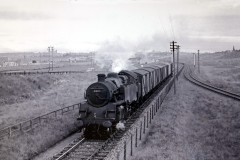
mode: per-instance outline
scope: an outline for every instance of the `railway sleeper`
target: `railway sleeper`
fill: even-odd
[[[82,154],[84,153],[77,153],[79,152],[75,153],[69,157],[71,157],[71,158],[84,157],[89,157],[93,154],[92,153],[88,153]]]
[[[108,155],[109,152],[104,152],[100,151],[100,152],[96,154],[96,157],[106,157],[104,156]]]

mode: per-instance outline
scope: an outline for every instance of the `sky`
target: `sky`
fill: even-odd
[[[6,0],[0,0],[0,53],[7,52],[42,52],[47,51],[47,46],[53,46],[60,52],[114,51],[118,52],[125,51],[145,51],[154,50],[169,51],[170,46],[170,41],[175,41],[181,46],[181,50],[191,52],[199,50],[203,52],[208,51],[219,51],[232,49],[234,44],[236,49],[240,49],[240,0]]]

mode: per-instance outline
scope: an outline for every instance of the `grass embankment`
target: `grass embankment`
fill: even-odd
[[[195,159],[200,160],[224,160],[228,159],[235,160],[239,160],[240,156],[239,152],[240,148],[240,128],[239,124],[240,118],[240,111],[239,102],[208,91],[194,85],[181,77],[177,83],[177,93],[175,96],[172,89],[164,101],[160,111],[154,120],[147,137],[137,150],[131,160],[157,160],[161,159],[168,160],[176,160],[174,159],[182,160]]]
[[[81,74],[75,74],[53,75],[47,75],[13,76],[6,76],[2,77],[1,84],[3,91],[0,100],[2,103],[0,107],[1,120],[0,123],[1,128],[5,127],[9,125],[35,117],[39,115],[77,103],[82,102],[83,98],[84,89],[92,82],[96,79],[95,73],[85,73]]]
[[[203,55],[201,57],[201,72],[199,76],[205,81],[214,85],[217,87],[234,92],[240,94],[240,52],[234,52],[230,53],[219,53]]]
[[[32,131],[28,132],[29,133],[24,133],[18,136],[15,136],[9,139],[0,140],[0,159],[5,160],[20,160],[31,159],[35,156],[44,151],[70,134],[77,131],[78,127],[77,120],[76,122],[77,113],[74,113],[75,111],[67,113],[63,116],[57,118],[53,118],[48,120],[38,127]]]
[[[47,75],[33,75],[23,76],[25,75],[8,76],[4,75],[0,77],[0,102],[0,106],[3,106],[7,104],[11,104],[18,103],[22,102],[26,100],[33,99],[38,97],[44,92],[51,87],[54,83],[55,82],[60,80],[60,77],[50,75],[46,74]]]
[[[77,103],[82,102],[84,90],[91,83],[96,80],[96,73],[92,72],[92,73],[75,74],[53,75],[46,75],[8,76],[1,77],[1,85],[4,91],[0,99],[2,103],[0,107],[1,120],[0,125],[2,129],[5,126],[29,119],[45,113]],[[77,110],[76,110],[61,117],[51,119],[46,123],[44,123],[33,131],[19,136],[14,137],[9,140],[0,141],[0,159],[7,159],[11,160],[16,159],[28,159],[45,150],[57,142],[77,129],[76,117],[77,115]]]
[[[228,159],[235,160],[239,160],[240,156],[239,152],[240,148],[240,128],[239,124],[240,118],[240,111],[239,102],[234,100],[203,89],[194,85],[183,78],[181,75],[177,84],[177,93],[175,96],[172,89],[170,93],[163,102],[161,110],[155,118],[148,135],[144,141],[139,147],[131,159],[134,160],[157,160],[161,159],[170,160],[176,159],[180,160],[193,159],[222,160]],[[239,91],[237,88],[240,80],[233,78],[239,75],[239,70],[234,69],[239,66],[239,56],[235,54],[230,56],[225,54],[201,55],[201,78],[218,86],[222,85],[228,89],[234,91]],[[184,58],[182,55],[182,60],[186,61],[192,64],[192,55],[186,55]]]

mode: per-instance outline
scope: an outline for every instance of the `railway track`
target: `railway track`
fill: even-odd
[[[87,140],[83,138],[78,139],[74,141],[60,153],[54,156],[52,160],[60,160],[64,159],[73,160],[77,159],[92,160],[92,159],[97,160],[102,160],[107,157],[110,152],[117,146],[119,141],[123,138],[127,131],[128,131],[141,115],[146,108],[150,105],[153,100],[157,98],[158,93],[162,90],[169,81],[171,78],[170,76],[163,84],[159,86],[149,98],[140,106],[138,110],[131,115],[128,119],[125,124],[125,129],[123,130],[117,130],[109,139],[101,141],[97,140]],[[152,112],[146,121],[150,121],[151,124],[151,117],[153,117],[154,112],[152,108]],[[178,74],[179,75],[182,71],[184,67],[184,65],[183,65]],[[144,119],[144,127],[143,131],[145,134],[145,116]],[[157,111],[157,108],[153,109]],[[162,100],[160,103],[164,100],[162,98]]]
[[[190,67],[189,65],[185,70],[184,73],[185,78],[189,81],[196,85],[200,86],[201,87],[209,90],[222,95],[236,100],[240,101],[240,95],[234,93],[218,88],[214,86],[201,81],[193,72]]]
[[[73,160],[78,159],[89,159],[94,153],[95,155],[96,150],[98,150],[105,142],[105,140],[89,140],[81,137],[76,139],[66,147],[58,154],[53,157],[54,160],[60,160],[66,158]]]

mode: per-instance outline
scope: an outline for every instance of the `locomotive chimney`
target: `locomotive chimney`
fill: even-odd
[[[103,82],[105,80],[106,76],[105,74],[99,74],[97,75],[98,77],[98,82]]]

